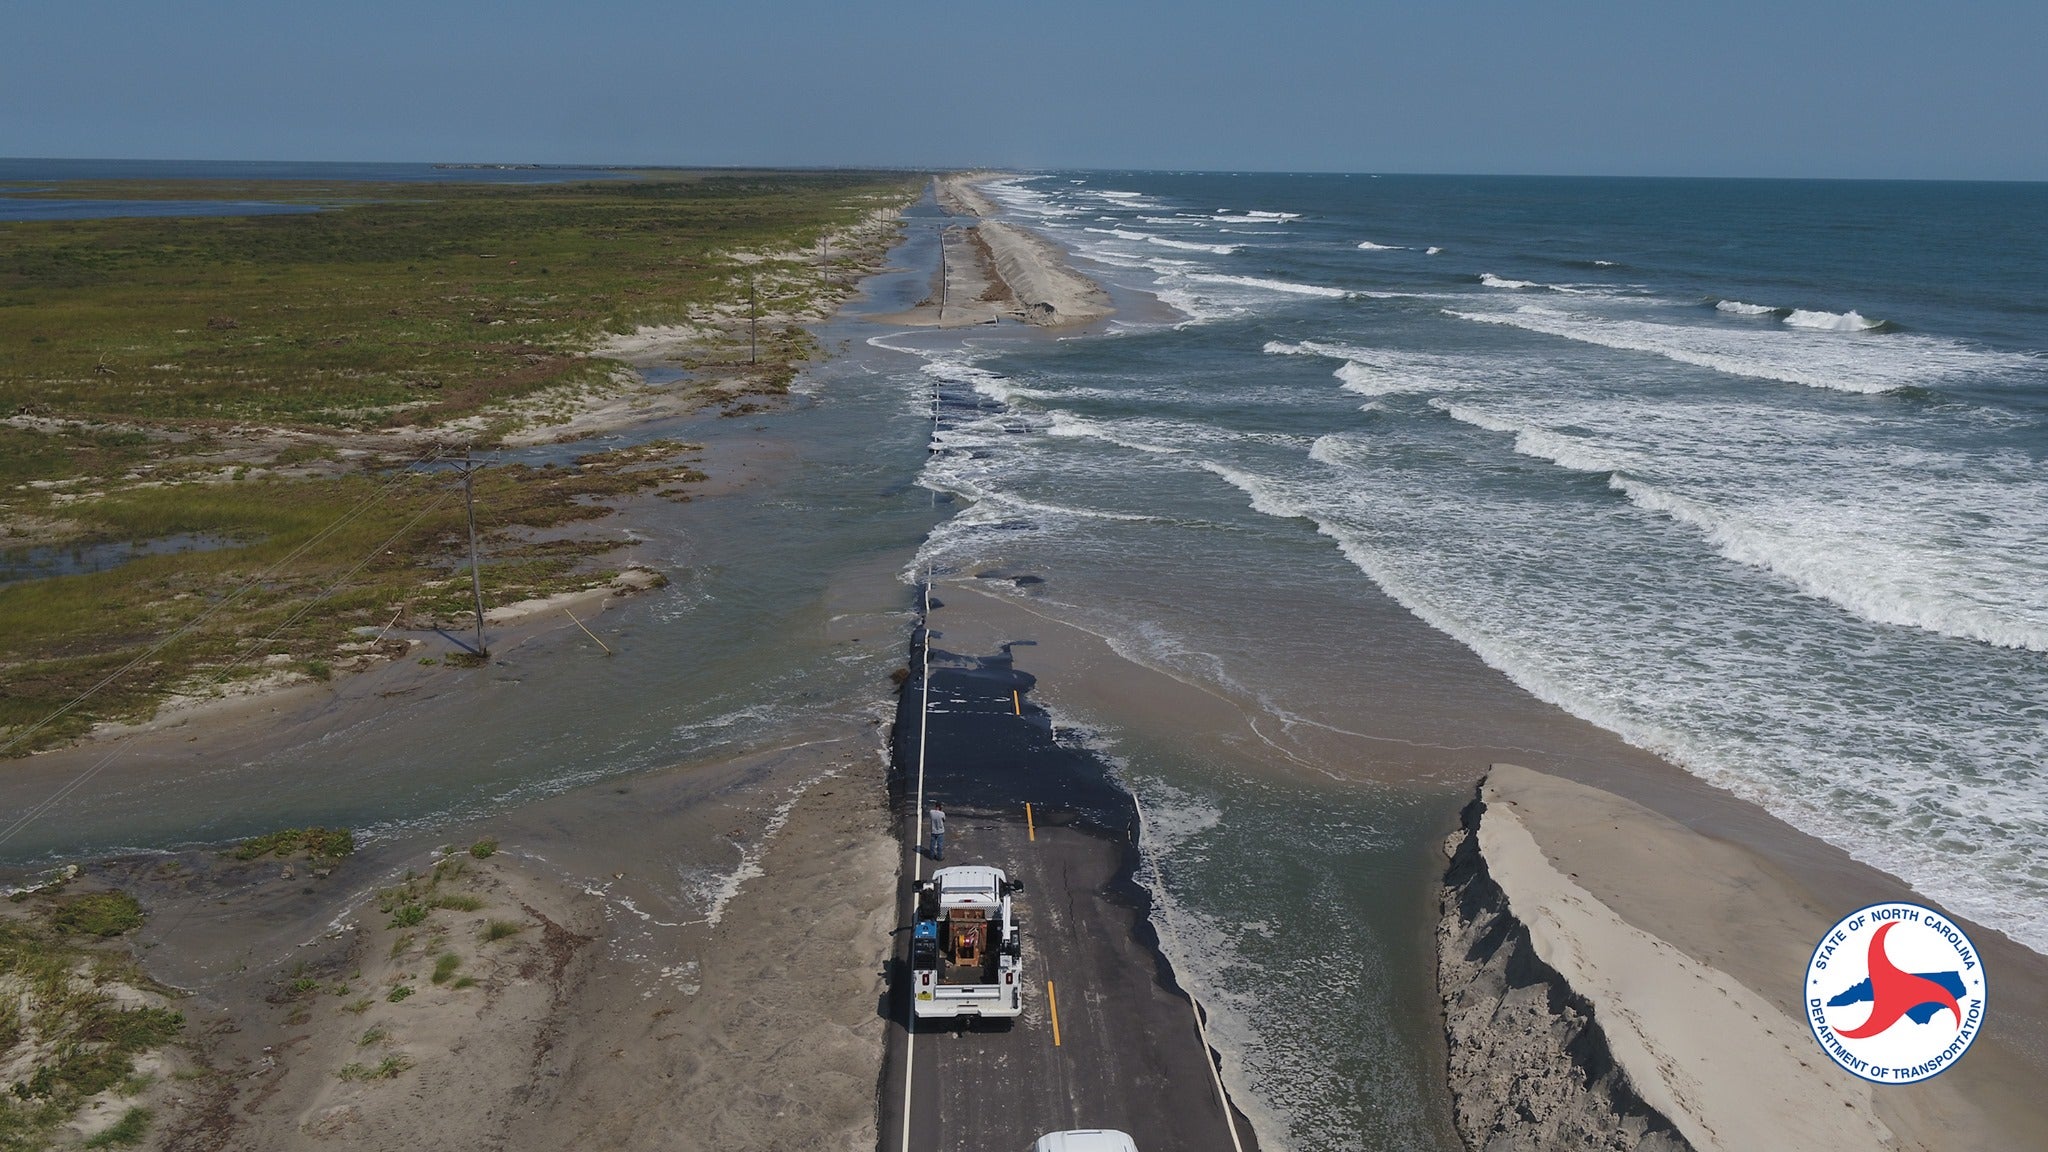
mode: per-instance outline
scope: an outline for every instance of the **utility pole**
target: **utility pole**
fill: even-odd
[[[947,272],[945,243],[946,235],[943,225],[939,234],[940,241],[941,286],[938,317],[938,323],[943,327],[944,311],[947,299]]]
[[[473,495],[473,474],[485,464],[467,457],[453,463],[459,470],[463,485],[468,526],[473,596],[474,596],[477,650],[480,657],[488,659],[484,630],[484,609],[481,594],[478,544]]]
[[[749,285],[750,289],[750,365],[757,363],[758,304],[756,275],[750,271]]]

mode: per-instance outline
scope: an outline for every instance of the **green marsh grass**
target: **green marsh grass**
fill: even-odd
[[[134,1059],[177,1038],[185,1025],[181,1014],[159,1006],[128,1007],[107,987],[113,983],[158,991],[123,954],[83,943],[110,934],[97,929],[129,925],[128,901],[110,915],[104,908],[88,913],[81,929],[82,896],[32,899],[23,914],[0,917],[0,977],[10,982],[10,1001],[0,1019],[0,1032],[11,1060],[35,1053],[35,1059],[18,1067],[18,1077],[0,1098],[0,1149],[38,1148],[90,1098],[111,1089],[135,1088]],[[147,1128],[144,1120],[117,1122],[116,1128]]]
[[[38,542],[140,541],[193,532],[229,542],[215,550],[143,557],[104,572],[19,582],[0,589],[0,741],[15,756],[76,738],[99,721],[145,718],[165,696],[281,668],[318,681],[344,669],[337,646],[408,611],[423,620],[457,619],[468,603],[460,504],[447,477],[410,476],[384,490],[386,476],[347,471],[332,444],[294,439],[263,466],[215,455],[248,442],[245,425],[319,434],[429,425],[484,412],[489,429],[512,427],[503,403],[546,389],[607,386],[618,365],[579,354],[603,334],[733,312],[756,281],[763,311],[791,311],[817,302],[817,269],[781,256],[742,266],[732,252],[810,252],[821,235],[914,194],[922,178],[897,173],[663,173],[640,179],[565,185],[309,186],[290,182],[93,182],[58,194],[320,200],[331,207],[315,215],[20,222],[0,230],[0,409],[24,418],[0,427],[0,522],[40,525]],[[518,532],[601,517],[605,499],[662,488],[663,476],[630,468],[497,468],[479,474],[476,504],[487,535],[483,580],[488,604],[573,588],[605,545],[584,539],[532,543]],[[762,328],[761,388],[774,392],[816,348],[803,329],[772,322]],[[22,740],[24,730],[145,653],[102,694]],[[271,568],[380,490],[373,505],[278,571]],[[744,335],[699,353],[700,366],[746,359]],[[189,634],[177,630],[246,585],[249,592]],[[275,468],[310,464],[325,475],[280,477]],[[306,605],[339,582],[315,612]]]
[[[431,978],[432,984],[445,984],[454,977],[461,964],[461,958],[453,953],[444,953],[437,958]]]
[[[263,421],[335,428],[435,423],[491,403],[604,371],[572,353],[607,332],[681,321],[714,305],[734,306],[746,298],[748,274],[771,290],[762,308],[786,307],[790,283],[816,282],[815,271],[770,260],[746,269],[729,259],[731,250],[811,251],[824,231],[849,226],[880,202],[907,199],[921,181],[901,174],[819,173],[730,175],[512,187],[466,184],[350,187],[347,203],[313,215],[43,221],[0,229],[0,342],[11,354],[0,380],[0,405],[64,417],[182,421]],[[206,182],[157,182],[144,191],[187,198],[218,191]],[[258,199],[304,195],[303,185],[245,184]]]
[[[85,1141],[83,1147],[89,1149],[128,1147],[140,1145],[147,1135],[152,1117],[151,1109],[138,1106],[129,1108],[116,1123]]]

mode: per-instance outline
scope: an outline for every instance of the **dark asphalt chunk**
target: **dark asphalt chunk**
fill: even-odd
[[[926,748],[925,801],[940,800],[950,808],[1010,814],[1022,820],[1022,804],[1029,800],[1034,806],[1123,839],[1135,839],[1136,811],[1130,796],[1113,782],[1100,759],[1085,750],[1061,743],[1048,716],[1027,699],[1036,678],[1015,669],[1009,644],[997,654],[983,657],[960,656],[934,647],[931,654],[930,725]],[[924,697],[919,677],[921,632],[912,638],[911,677],[904,683],[897,712],[892,761],[892,799],[907,804],[916,788],[920,710]]]

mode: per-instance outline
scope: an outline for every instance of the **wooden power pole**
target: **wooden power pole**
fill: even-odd
[[[473,474],[485,464],[466,457],[455,463],[463,483],[468,529],[472,583],[475,611],[476,640],[478,656],[488,659],[488,651],[485,644],[484,609],[481,594],[478,540],[473,497]]]

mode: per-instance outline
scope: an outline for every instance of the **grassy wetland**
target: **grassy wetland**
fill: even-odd
[[[654,327],[669,334],[657,357],[683,374],[663,399],[745,413],[780,392],[815,348],[800,322],[827,312],[894,235],[882,214],[915,194],[917,179],[882,173],[660,173],[613,181],[555,185],[100,182],[55,188],[63,197],[269,200],[318,204],[311,214],[27,221],[0,223],[0,562],[0,745],[13,756],[74,739],[102,721],[145,719],[167,698],[213,696],[248,681],[318,680],[404,651],[377,631],[455,618],[469,602],[463,499],[450,474],[419,461],[590,429],[571,422],[650,389],[617,358],[618,337]],[[604,582],[608,544],[576,531],[630,495],[688,498],[693,446],[665,441],[541,468],[506,463],[475,478],[487,607]],[[44,722],[84,690],[103,684],[85,703]]]

